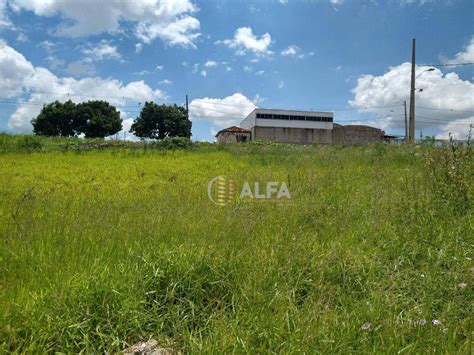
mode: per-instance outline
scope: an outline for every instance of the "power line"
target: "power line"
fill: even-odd
[[[467,62],[465,63],[455,63],[437,64],[417,64],[417,66],[422,66],[439,67],[444,67],[461,66],[474,65],[474,62]]]
[[[226,116],[226,117],[238,119],[244,119],[245,116],[229,112],[218,110],[215,109],[191,104],[189,106],[200,109],[219,113]],[[337,122],[345,123],[374,121],[392,118],[401,116],[404,114],[397,114],[393,115],[388,115],[379,117],[355,119],[356,120],[338,120]],[[47,103],[25,101],[21,100],[16,100],[0,99],[0,104],[26,105],[40,107],[38,106],[43,106]],[[137,109],[137,105],[118,105],[119,109],[123,109],[123,112],[130,114],[139,114],[141,110]],[[442,124],[438,121],[446,121],[442,123],[458,124],[463,125],[465,123],[449,122],[450,118],[418,116],[418,117],[436,121],[432,123]],[[474,111],[462,111],[424,107],[419,106],[416,108],[438,111],[474,113]],[[370,109],[375,108],[385,108],[394,107],[400,105],[389,105],[387,106],[370,107]],[[191,115],[194,117],[211,118],[215,118],[215,116],[197,115]],[[230,104],[227,106],[235,106]],[[365,107],[365,109],[369,109],[369,107]],[[237,107],[241,106],[235,105]],[[133,109],[126,109],[131,108]]]
[[[428,110],[441,111],[455,112],[462,113],[467,113],[474,114],[474,110],[472,111],[465,111],[459,110],[447,109],[429,108],[428,107],[416,106],[417,107],[415,108]]]

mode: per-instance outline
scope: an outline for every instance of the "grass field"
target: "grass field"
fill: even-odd
[[[468,150],[386,146],[354,147],[349,148],[252,144],[224,147],[203,144],[175,150],[146,149],[132,144],[104,143],[104,148],[32,138],[2,136],[0,142],[0,352],[116,352],[136,342],[154,338],[161,346],[184,352],[287,352],[470,353],[472,348],[474,281],[473,156]],[[287,183],[293,199],[288,203],[242,201],[219,207],[208,201],[207,183],[218,174],[232,177],[237,183],[278,181]]]

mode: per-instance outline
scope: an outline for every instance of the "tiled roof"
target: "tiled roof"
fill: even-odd
[[[216,136],[220,134],[221,133],[225,132],[236,133],[249,133],[252,131],[248,130],[235,126],[231,126],[233,127],[226,128],[220,131],[216,134]]]

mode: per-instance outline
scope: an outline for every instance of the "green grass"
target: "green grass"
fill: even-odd
[[[74,150],[64,140],[38,139],[39,144],[18,142],[34,138],[2,136],[0,146],[0,352],[116,352],[133,343],[154,337],[163,346],[186,352],[286,352],[471,353],[473,317],[473,253],[474,249],[472,153],[457,159],[448,151],[426,147],[403,147],[378,146],[348,148],[252,144],[222,147],[198,144],[181,150],[145,149],[144,143],[108,143],[102,150],[78,140]],[[218,174],[231,177],[239,184],[245,182],[287,181],[292,197],[291,203],[236,202],[223,207],[212,204],[207,197],[207,183]],[[360,329],[365,322],[371,322],[370,330]],[[426,325],[415,324],[420,319],[427,319]],[[441,325],[432,325],[433,319],[441,320]]]

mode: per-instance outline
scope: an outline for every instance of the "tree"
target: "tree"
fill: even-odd
[[[102,138],[116,134],[122,129],[122,120],[120,117],[120,112],[106,101],[95,100],[82,103],[77,105],[77,113],[75,117],[75,125],[78,131],[84,134],[86,138]]]
[[[192,122],[187,118],[187,114],[185,108],[175,105],[158,105],[152,102],[146,102],[139,115],[132,124],[130,132],[141,138],[158,139],[163,139],[167,137],[190,137],[191,128]]]
[[[34,133],[38,135],[51,136],[73,136],[77,134],[75,128],[76,104],[69,100],[68,102],[62,103],[58,101],[45,105],[43,107],[39,115],[31,121]]]

